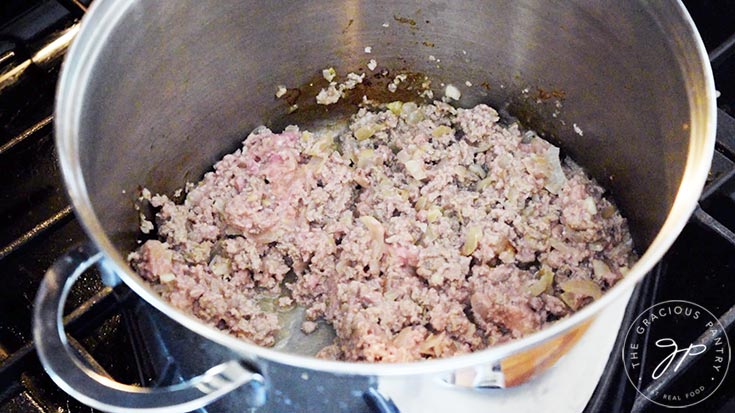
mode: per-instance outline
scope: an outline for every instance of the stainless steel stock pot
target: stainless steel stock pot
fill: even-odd
[[[232,391],[241,408],[261,406],[297,390],[314,396],[307,403],[312,411],[329,411],[330,388],[319,393],[314,386],[330,383],[356,383],[355,400],[367,399],[380,412],[393,408],[374,389],[381,379],[404,380],[433,376],[460,387],[512,386],[551,364],[573,344],[595,315],[642,279],[674,241],[696,205],[711,163],[715,129],[715,91],[703,44],[683,5],[678,1],[522,0],[464,1],[429,0],[313,1],[181,0],[177,1],[95,0],[64,63],[57,96],[55,127],[59,157],[70,200],[91,241],[62,257],[48,273],[37,297],[34,332],[41,361],[57,384],[84,403],[109,411],[184,411],[201,407]],[[126,254],[136,247],[138,218],[131,201],[140,185],[164,194],[200,177],[218,158],[236,148],[249,131],[262,123],[277,129],[291,123],[308,125],[339,114],[339,107],[329,112],[315,107],[309,87],[324,68],[334,66],[340,74],[363,67],[371,57],[394,73],[403,71],[428,76],[440,96],[442,84],[475,84],[462,90],[461,107],[484,102],[503,109],[558,144],[610,191],[628,220],[641,258],[621,282],[588,307],[546,329],[516,341],[453,358],[398,364],[362,364],[315,359],[298,348],[267,349],[233,338],[162,301],[126,263]],[[201,375],[176,386],[150,389],[127,386],[97,375],[76,359],[65,338],[61,317],[65,296],[78,275],[91,265],[100,266],[109,283],[123,282],[159,312],[175,332],[172,337],[193,349],[186,359],[201,369]],[[299,110],[289,115],[289,103],[273,98],[277,84],[303,85]],[[284,377],[307,377],[296,386],[284,383]],[[375,86],[370,97],[389,98]]]

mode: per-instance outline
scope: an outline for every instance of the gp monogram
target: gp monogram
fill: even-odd
[[[659,303],[647,309],[637,317],[629,327],[622,352],[622,358],[627,376],[639,393],[654,403],[664,407],[679,408],[692,406],[704,400],[715,392],[727,375],[731,354],[728,338],[722,326],[714,315],[700,305],[688,301],[674,300]],[[657,386],[664,382],[668,382],[666,386]]]

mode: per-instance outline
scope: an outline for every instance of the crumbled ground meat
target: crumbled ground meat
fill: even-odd
[[[627,224],[599,186],[570,161],[561,161],[556,147],[515,125],[502,126],[496,111],[484,105],[459,110],[441,102],[420,106],[393,102],[384,111],[359,110],[346,131],[311,133],[291,126],[278,135],[263,127],[253,132],[238,151],[223,158],[199,183],[189,189],[183,204],[176,204],[163,195],[151,196],[151,204],[159,209],[156,220],[159,239],[148,241],[129,257],[134,267],[167,301],[232,334],[263,346],[273,346],[279,323],[273,307],[263,306],[263,296],[283,307],[294,303],[307,308],[302,330],[311,333],[321,318],[334,327],[338,338],[318,356],[352,361],[393,362],[447,356],[469,352],[527,335],[589,303],[621,278],[635,259]]]

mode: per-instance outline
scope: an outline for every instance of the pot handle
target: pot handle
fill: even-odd
[[[39,357],[45,369],[56,384],[75,398],[91,407],[105,411],[120,412],[186,412],[200,408],[241,386],[247,386],[249,390],[243,401],[243,407],[259,407],[265,403],[265,382],[263,376],[250,370],[238,360],[232,360],[213,367],[201,375],[182,383],[160,388],[146,388],[118,383],[93,371],[82,363],[68,344],[62,319],[64,304],[73,284],[84,271],[102,259],[104,255],[92,245],[87,243],[74,248],[59,258],[47,272],[42,282],[35,301],[33,335]]]

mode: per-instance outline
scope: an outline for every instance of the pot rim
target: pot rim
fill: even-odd
[[[593,316],[634,286],[649,272],[674,242],[695,209],[707,177],[714,150],[716,126],[716,103],[714,81],[706,50],[693,22],[681,1],[676,2],[673,14],[677,20],[668,23],[680,24],[678,38],[679,55],[679,70],[683,71],[690,109],[690,141],[684,174],[671,209],[663,225],[647,250],[626,276],[600,298],[574,314],[526,337],[475,352],[448,358],[389,364],[333,361],[291,354],[259,346],[231,336],[170,305],[142,281],[107,237],[91,205],[80,164],[78,141],[79,123],[88,79],[94,64],[109,36],[135,0],[95,1],[82,21],[82,27],[67,55],[60,78],[57,92],[54,124],[56,145],[63,177],[75,213],[88,236],[105,255],[102,265],[116,274],[138,295],[166,315],[187,328],[254,361],[265,359],[297,367],[341,374],[390,376],[437,373],[498,361],[511,354],[518,353],[564,333]]]

